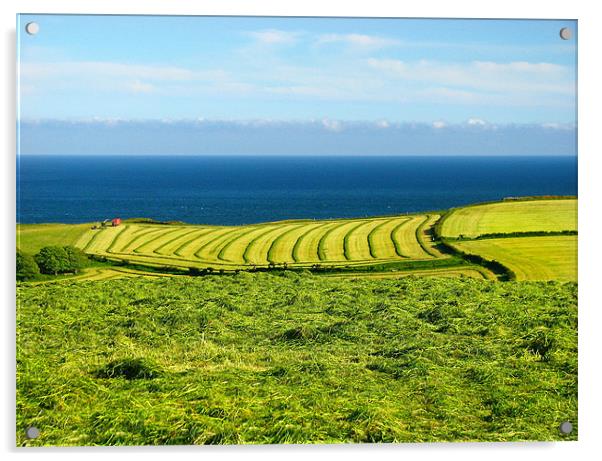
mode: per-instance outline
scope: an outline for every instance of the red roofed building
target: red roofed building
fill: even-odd
[[[115,218],[111,220],[113,228],[114,227],[117,226],[121,224],[121,218]]]

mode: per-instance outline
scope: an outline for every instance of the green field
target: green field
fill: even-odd
[[[500,233],[529,232],[537,231],[546,232],[571,231],[577,230],[577,199],[552,199],[546,200],[507,201],[489,204],[471,206],[455,209],[444,218],[440,232],[442,237],[455,238],[462,236],[469,238],[473,238],[483,234]]]
[[[546,280],[577,281],[577,199],[550,199],[530,200],[510,200],[502,202],[470,206],[454,209],[444,215],[435,228],[439,238],[451,249],[499,263],[508,270],[509,277],[519,280]],[[560,235],[570,233],[575,235]]]
[[[553,282],[496,282],[468,279],[420,278],[343,280],[288,272],[283,275],[241,273],[231,276],[140,278],[17,286],[17,444],[21,446],[195,444],[577,440],[577,284]],[[558,425],[565,420],[572,421],[576,429],[568,436],[559,435]],[[39,439],[25,439],[23,429],[32,425],[40,429]]]
[[[165,274],[138,270],[115,266],[116,267],[94,267],[85,269],[80,273],[75,275],[46,280],[30,282],[27,284],[31,285],[53,283],[77,282],[86,281],[111,280],[125,278],[137,278],[142,277],[146,278],[169,277],[169,274]]]
[[[577,427],[577,235],[559,235],[564,230],[576,234],[576,200],[511,201],[461,208],[439,213],[316,221],[287,221],[238,226],[219,226],[126,222],[119,226],[92,230],[91,225],[18,225],[18,248],[33,255],[46,245],[74,245],[97,258],[78,274],[45,275],[17,284],[17,444],[23,446],[464,441],[576,440],[577,432],[561,437],[557,425],[568,419]],[[23,429],[33,424],[42,431],[39,439],[25,439]]]
[[[353,271],[330,274],[326,272],[325,276],[336,278],[396,278],[412,276],[429,277],[467,277],[479,279],[496,280],[495,274],[483,267],[474,265],[466,265],[445,267],[430,269],[419,269],[397,270],[364,272],[360,271]],[[111,267],[95,267],[84,269],[80,274],[69,275],[37,281],[27,282],[23,282],[30,285],[56,283],[63,283],[102,280],[111,280],[123,278],[137,278],[142,277],[146,278],[169,277],[175,275],[158,272],[152,272],[126,268],[128,267],[113,266]]]
[[[62,224],[18,225],[18,248],[33,254],[45,245],[74,245],[93,255],[123,264],[154,268],[155,272],[167,268],[184,270],[193,269],[229,272],[240,270],[271,269],[310,269],[350,272],[339,276],[350,277],[364,276],[394,278],[408,275],[457,277],[496,278],[491,269],[503,280],[514,277],[513,272],[519,280],[577,280],[576,235],[553,235],[577,230],[577,199],[505,200],[504,201],[454,209],[442,215],[437,213],[353,219],[284,221],[240,226],[220,226],[127,222],[119,226],[94,229],[88,224],[68,225]],[[458,251],[500,263],[505,269],[477,266],[473,260],[465,261]],[[81,274],[78,280],[126,277],[130,275],[97,269],[95,273]],[[441,252],[440,244],[448,246],[447,254]]]
[[[58,245],[63,246],[68,245],[75,246],[78,241],[90,228],[92,224],[17,224],[16,232],[17,240],[17,248],[29,254],[35,254],[43,247],[53,245]]]
[[[527,237],[475,240],[454,242],[454,246],[464,251],[482,256],[489,259],[496,260],[508,267],[516,274],[517,280],[546,280],[577,281],[577,236],[543,236],[541,237]]]
[[[293,267],[308,267],[316,264],[329,267],[363,265],[397,261],[426,260],[446,257],[435,249],[427,234],[439,215],[411,215],[397,217],[318,221],[290,221],[241,226],[155,225],[151,224],[127,223],[120,226],[86,230],[75,243],[87,253],[142,264],[157,266],[211,268],[228,270],[275,265]]]

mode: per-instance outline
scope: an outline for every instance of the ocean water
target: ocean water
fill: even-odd
[[[199,156],[19,156],[17,168],[17,221],[23,223],[61,222],[66,223],[89,222],[115,217],[147,217],[159,220],[176,220],[194,223],[231,225],[300,218],[364,217],[443,209],[483,201],[496,200],[511,196],[546,195],[577,195],[577,157],[435,157]]]

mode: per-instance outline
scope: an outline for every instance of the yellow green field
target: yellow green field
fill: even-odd
[[[42,247],[52,245],[62,245],[60,246],[70,245],[75,246],[77,242],[86,231],[90,229],[91,224],[18,224],[16,230],[17,244],[17,248],[29,254],[36,254]]]
[[[79,274],[62,278],[53,279],[34,282],[29,282],[28,285],[34,285],[50,283],[58,283],[87,281],[108,280],[127,278],[149,278],[170,277],[171,275],[167,274],[143,271],[116,266],[114,267],[94,267],[85,269]]]
[[[443,220],[440,232],[442,237],[455,238],[462,236],[472,238],[485,234],[495,233],[572,231],[577,230],[577,199],[552,199],[544,200],[507,201],[489,204],[471,206],[455,209]]]
[[[17,247],[33,255],[45,245],[74,245],[89,254],[127,263],[158,268],[232,270],[276,267],[353,270],[343,276],[398,277],[411,274],[422,276],[463,276],[494,279],[493,269],[503,281],[513,274],[505,274],[508,268],[521,280],[577,280],[577,235],[519,235],[524,233],[577,232],[577,199],[545,199],[539,200],[512,200],[453,209],[441,219],[438,213],[350,219],[282,221],[240,226],[220,226],[126,222],[119,226],[94,229],[88,224],[67,225],[63,224],[17,225]],[[70,279],[89,280],[134,276],[119,268],[112,272],[105,268],[95,268]],[[476,261],[460,254],[451,257],[438,249],[438,243],[446,244],[449,249],[500,263],[503,267],[493,267],[485,261]],[[380,273],[369,267],[379,265]],[[500,234],[480,239],[485,234]]]
[[[395,217],[318,221],[290,221],[241,226],[205,226],[126,223],[120,226],[86,230],[75,243],[87,253],[136,263],[157,266],[211,268],[229,270],[248,267],[267,267],[271,265],[305,267],[318,264],[323,267],[372,264],[395,261],[417,261],[447,258],[435,249],[428,232],[440,215],[412,215]]]
[[[571,235],[567,236],[551,236],[507,238],[475,240],[454,242],[454,246],[465,252],[479,255],[491,260],[496,260],[512,270],[516,275],[517,280],[544,280],[577,281],[577,236]]]

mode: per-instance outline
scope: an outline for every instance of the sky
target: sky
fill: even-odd
[[[476,152],[515,155],[575,155],[576,55],[577,29],[576,21],[304,18],[20,15],[18,22],[20,152],[25,153],[190,153],[298,153],[443,154]],[[40,24],[36,36],[23,33],[24,25],[33,21]],[[574,34],[571,40],[560,39],[560,28],[569,27]]]

